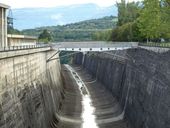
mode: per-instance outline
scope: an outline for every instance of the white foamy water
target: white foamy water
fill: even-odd
[[[88,95],[84,95],[86,96],[83,96],[83,108],[84,108],[82,116],[83,120],[83,123],[82,128],[90,128],[88,127],[93,128],[98,128],[97,124],[96,123],[94,112],[95,108],[91,105],[91,100],[89,96]]]
[[[82,102],[83,110],[82,117],[83,121],[82,128],[98,128],[96,121],[96,118],[94,114],[95,109],[92,105],[91,97],[90,96],[88,90],[85,85],[83,81],[82,81],[80,77],[71,66],[67,65],[64,66],[67,67],[67,68],[71,73],[73,77],[76,81],[77,85],[78,85],[81,92],[83,98]]]

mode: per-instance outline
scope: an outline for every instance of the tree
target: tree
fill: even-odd
[[[112,31],[112,41],[141,41],[142,39],[142,37],[140,35],[138,30],[136,21],[132,22],[130,22],[118,27]]]
[[[112,31],[112,40],[115,41],[134,41],[139,40],[136,38],[140,36],[136,35],[139,34],[139,33],[137,29],[136,20],[139,16],[140,9],[141,9],[139,2],[128,2],[127,4],[125,0],[121,0],[121,2],[119,3],[117,3],[118,11],[118,21],[117,26],[118,24],[117,28]]]
[[[111,35],[112,37],[112,30],[103,30],[105,31],[100,31],[93,33],[92,38],[93,40],[100,41],[111,41],[112,39]]]
[[[8,26],[7,25],[8,29],[7,27],[7,33],[10,34],[20,34],[18,35],[22,34],[22,32],[18,30],[13,28],[14,27]]]
[[[118,11],[118,26],[119,26],[123,25],[126,21],[125,16],[126,18],[126,5],[125,0],[121,0],[121,2],[119,3],[117,3]]]
[[[160,13],[161,11],[160,4],[159,0],[144,0],[143,3],[143,9],[141,10],[140,17],[138,19],[138,24],[139,30],[141,33],[141,35],[148,39],[153,39],[160,38],[161,34],[160,27],[161,29],[161,13]]]
[[[170,0],[161,0],[161,31],[160,29],[161,33],[161,36],[166,39],[170,39]]]
[[[48,43],[49,42],[52,40],[51,35],[48,31],[49,30],[44,29],[46,30],[42,30],[44,31],[39,35],[39,38],[38,38],[40,42]]]
[[[117,3],[118,11],[118,26],[124,25],[126,23],[135,21],[139,15],[139,11],[140,9],[139,4],[138,2],[134,3],[136,2],[128,2],[127,4],[125,0],[121,0],[121,2],[119,3]]]

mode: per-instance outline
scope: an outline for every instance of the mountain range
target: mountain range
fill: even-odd
[[[20,30],[27,29],[35,28],[45,26],[52,26],[63,25],[77,22],[91,19],[95,19],[107,16],[114,15],[112,16],[117,16],[117,8],[115,5],[107,7],[101,7],[95,4],[82,4],[78,5],[64,6],[59,7],[45,8],[29,8],[13,9],[12,12],[14,20],[14,26],[15,28]]]

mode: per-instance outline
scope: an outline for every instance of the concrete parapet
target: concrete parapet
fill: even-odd
[[[146,49],[150,51],[152,51],[158,53],[162,53],[166,52],[170,50],[170,48],[166,48],[156,47],[142,46],[138,46],[141,48]]]
[[[0,59],[3,59],[17,56],[21,56],[25,55],[30,54],[41,52],[49,51],[51,48],[50,47],[46,47],[44,48],[40,48],[32,49],[18,50],[10,51],[6,51],[0,52]]]

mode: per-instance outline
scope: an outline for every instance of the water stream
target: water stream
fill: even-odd
[[[72,67],[68,65],[65,65],[65,66],[71,73],[73,77],[76,81],[77,85],[78,85],[82,95],[82,104],[83,108],[82,117],[83,121],[82,128],[87,128],[89,127],[94,128],[98,128],[96,121],[96,118],[94,114],[95,109],[92,105],[92,103],[90,95],[88,89],[87,90],[86,86],[80,77]]]

